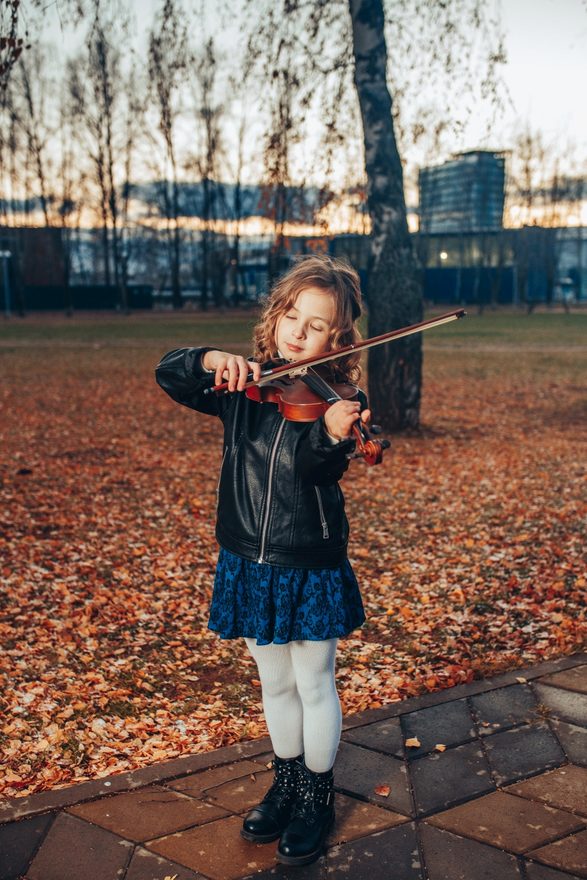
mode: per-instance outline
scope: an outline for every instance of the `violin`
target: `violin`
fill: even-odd
[[[425,321],[392,331],[305,359],[262,370],[260,378],[256,383],[251,372],[244,389],[248,397],[259,402],[276,402],[283,417],[295,421],[314,421],[322,415],[330,405],[341,399],[356,399],[359,390],[351,385],[329,385],[312,367],[341,357],[352,352],[365,349],[404,337],[463,318],[466,314],[465,309],[459,309]],[[363,457],[368,464],[381,463],[383,450],[389,447],[389,441],[373,441],[363,422],[359,419],[353,426],[353,432],[357,440],[359,452],[351,457]],[[204,394],[228,392],[228,381],[206,389]],[[371,426],[371,432],[378,433],[377,426]]]
[[[275,403],[281,415],[287,420],[302,422],[312,422],[321,417],[332,404],[339,400],[357,400],[359,388],[349,384],[329,384],[310,366],[305,374],[295,379],[288,377],[280,377],[263,384],[252,384],[244,390],[248,398],[260,403]],[[348,458],[363,458],[369,466],[381,463],[384,449],[389,448],[390,444],[388,440],[373,440],[364,422],[359,418],[351,428],[357,442],[357,452]],[[372,426],[371,431],[377,434],[380,430],[377,426]]]

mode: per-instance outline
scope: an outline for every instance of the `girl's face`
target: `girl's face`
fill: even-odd
[[[335,301],[329,292],[317,287],[307,287],[299,293],[293,305],[279,319],[276,325],[275,335],[277,348],[283,357],[292,362],[312,357],[330,348],[330,334],[335,318]]]

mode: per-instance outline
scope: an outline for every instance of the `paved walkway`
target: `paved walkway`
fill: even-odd
[[[272,756],[268,738],[162,763],[143,770],[0,803],[0,880],[177,880],[261,878],[372,880],[562,880],[587,876],[587,652],[347,717],[335,767],[337,820],[325,855],[313,865],[293,869],[275,863],[276,843],[261,845],[244,842],[239,833],[243,815],[261,798],[273,775],[266,767]]]

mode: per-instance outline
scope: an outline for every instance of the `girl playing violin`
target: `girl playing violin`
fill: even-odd
[[[361,314],[359,275],[345,263],[321,255],[301,258],[272,290],[254,334],[254,360],[210,348],[184,348],[167,353],[156,368],[157,382],[175,401],[204,413],[219,416],[224,425],[224,446],[219,484],[216,535],[220,547],[208,627],[225,639],[243,639],[258,667],[265,717],[274,752],[274,782],[262,801],[245,817],[241,833],[246,840],[263,843],[279,839],[277,860],[290,865],[308,864],[319,857],[334,819],[333,767],[341,734],[342,714],[335,683],[335,657],[338,639],[363,624],[365,617],[358,585],[347,556],[348,524],[339,483],[356,445],[351,433],[354,422],[369,419],[365,395],[359,391],[357,400],[337,400],[313,423],[283,420],[275,405],[255,403],[243,390],[251,372],[257,382],[262,369],[282,359],[295,362],[360,340],[356,323]],[[322,366],[322,376],[339,384],[355,382],[361,373],[356,352]],[[228,382],[227,394],[204,394],[212,383]]]

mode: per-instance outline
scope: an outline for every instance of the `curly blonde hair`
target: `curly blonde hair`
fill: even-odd
[[[361,336],[356,324],[362,313],[362,302],[359,277],[356,271],[345,261],[324,255],[310,255],[298,258],[292,268],[276,282],[269,295],[259,320],[254,329],[254,357],[261,362],[278,358],[275,336],[278,321],[295,303],[298,296],[304,289],[311,287],[322,289],[333,297],[335,305],[335,319],[329,335],[330,349],[334,350],[359,341]],[[359,351],[323,365],[333,380],[357,382],[361,374]]]

